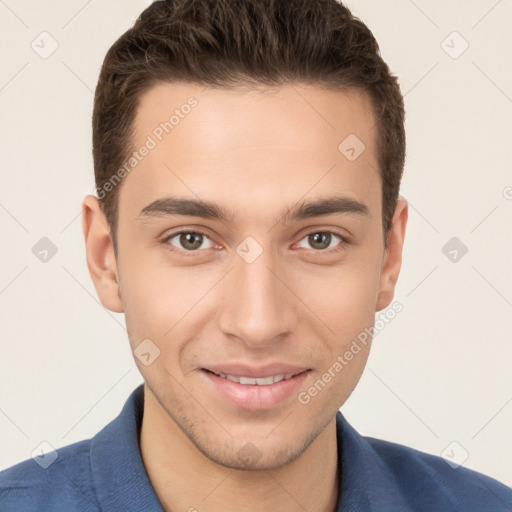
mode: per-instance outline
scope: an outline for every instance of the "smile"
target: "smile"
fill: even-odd
[[[264,377],[256,377],[236,376],[224,374],[218,374],[214,372],[210,372],[220,377],[243,385],[257,385],[262,386],[269,385],[293,378],[292,377],[297,374],[281,374],[272,376]]]
[[[237,375],[218,373],[203,368],[201,374],[206,378],[205,383],[216,398],[228,403],[237,408],[252,411],[270,410],[289,400],[295,396],[309,374],[311,370],[303,370],[295,373],[268,375],[264,377]]]

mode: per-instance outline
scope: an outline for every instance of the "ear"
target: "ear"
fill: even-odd
[[[384,255],[381,273],[379,290],[376,311],[379,311],[389,306],[393,298],[396,284],[400,271],[402,259],[402,253],[408,217],[408,202],[400,195],[393,217],[391,226],[387,237],[388,243]]]
[[[97,198],[92,195],[87,195],[84,199],[82,205],[82,228],[85,240],[87,265],[97,293],[102,304],[111,311],[119,313],[123,312],[119,291],[117,265],[109,225]]]

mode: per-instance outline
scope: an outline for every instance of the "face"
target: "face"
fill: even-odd
[[[109,245],[100,264],[100,233],[105,234],[106,222],[90,220],[102,213],[89,195],[90,213],[84,223],[89,234],[88,253],[89,267],[102,303],[111,310],[124,311],[132,350],[146,355],[134,358],[146,383],[146,392],[152,393],[169,421],[181,429],[200,452],[219,464],[238,469],[276,468],[294,460],[318,437],[353,391],[365,366],[371,339],[348,361],[343,357],[359,334],[374,325],[375,312],[390,304],[398,275],[407,210],[403,198],[397,207],[387,252],[383,245],[381,187],[377,161],[375,123],[368,98],[359,92],[341,93],[304,86],[239,91],[217,90],[182,84],[160,84],[142,95],[135,122],[134,148],[149,148],[127,175],[119,189],[118,260],[114,259]]]

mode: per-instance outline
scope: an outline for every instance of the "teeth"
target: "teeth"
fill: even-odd
[[[231,381],[239,383],[243,385],[270,385],[281,381],[289,379],[296,374],[283,374],[261,378],[248,377],[242,376],[238,377],[230,375],[222,374],[215,374],[223,378],[225,378]]]
[[[275,383],[273,375],[268,377],[264,378],[255,378],[255,384],[260,385],[269,385]]]
[[[257,380],[259,385],[259,379],[246,377],[241,376],[239,379],[239,383],[242,384],[247,385],[245,384],[255,385],[257,382]]]

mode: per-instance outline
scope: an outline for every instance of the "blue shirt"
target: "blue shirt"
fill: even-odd
[[[45,470],[34,459],[28,459],[0,472],[0,512],[50,511],[55,512],[163,512],[144,467],[139,446],[139,438],[143,412],[144,392],[142,384],[132,392],[119,415],[91,439],[77,442],[57,449],[57,457]],[[456,512],[512,512],[512,489],[489,477],[461,466],[453,468],[443,458],[427,454],[398,444],[359,435],[349,424],[340,411],[336,416],[340,487],[336,512]]]

